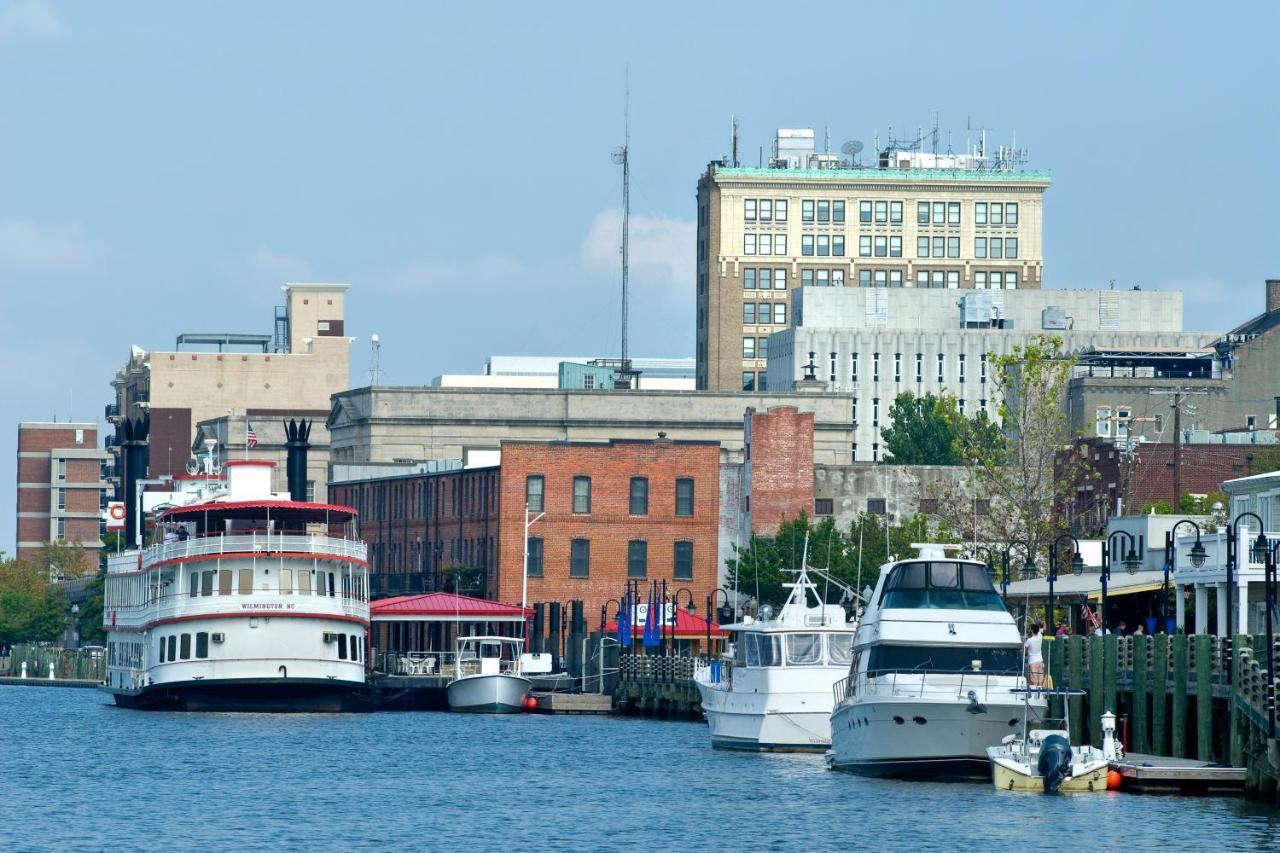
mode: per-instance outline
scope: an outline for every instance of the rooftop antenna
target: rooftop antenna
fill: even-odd
[[[380,336],[375,332],[371,337],[371,351],[370,386],[376,386],[381,383],[382,373],[380,366]]]
[[[851,165],[856,165],[856,159],[858,154],[862,151],[864,146],[862,142],[858,140],[848,140],[841,147],[841,152],[850,157]]]
[[[621,245],[620,249],[622,274],[621,327],[621,368],[624,373],[630,373],[630,366],[628,360],[628,289],[629,267],[629,64],[626,69],[626,81],[624,115],[624,145],[611,152],[613,162],[622,166],[623,174],[623,215]],[[735,162],[736,160],[736,141],[735,143]]]
[[[830,141],[829,126],[824,125],[824,153],[830,153]]]
[[[731,144],[732,156],[731,163],[734,168],[739,167],[739,141],[738,124],[736,116],[731,116]]]

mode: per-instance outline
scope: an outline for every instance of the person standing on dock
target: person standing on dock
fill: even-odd
[[[1029,675],[1029,684],[1034,687],[1042,686],[1044,673],[1044,664],[1042,651],[1044,622],[1035,622],[1033,628],[1033,632],[1024,643],[1025,656]]]

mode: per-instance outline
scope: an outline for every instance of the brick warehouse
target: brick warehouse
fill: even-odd
[[[661,436],[655,440],[613,440],[606,442],[502,442],[499,465],[331,483],[331,499],[361,511],[361,534],[370,544],[370,557],[378,590],[439,589],[449,584],[445,569],[458,566],[482,570],[483,586],[468,591],[504,601],[518,601],[521,595],[524,507],[527,497],[533,514],[545,513],[530,529],[529,601],[584,601],[591,619],[605,602],[618,596],[627,578],[668,581],[669,589],[687,588],[699,605],[716,585],[719,508],[720,445],[713,441],[674,441]]]

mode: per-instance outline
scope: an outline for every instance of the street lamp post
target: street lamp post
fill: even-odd
[[[1195,568],[1200,568],[1206,560],[1206,551],[1201,539],[1202,533],[1201,529],[1196,522],[1190,519],[1182,519],[1175,523],[1171,529],[1165,534],[1165,555],[1163,569],[1163,580],[1160,613],[1162,628],[1167,631],[1168,606],[1170,575],[1175,569],[1176,553],[1176,531],[1180,525],[1189,524],[1195,528],[1196,534],[1196,540],[1190,551],[1190,561]]]
[[[1234,616],[1232,608],[1234,578],[1238,569],[1237,562],[1238,558],[1237,547],[1238,527],[1241,521],[1250,516],[1258,522],[1259,535],[1251,550],[1252,562],[1264,562],[1267,547],[1263,521],[1257,514],[1247,511],[1237,516],[1229,526],[1229,532],[1227,544],[1226,577],[1226,617],[1225,626],[1226,630],[1224,635],[1229,638],[1234,637],[1237,620]]]
[[[682,592],[687,598],[687,609],[690,614],[696,612],[696,606],[693,594],[687,587],[675,588],[672,594],[673,613],[672,617],[671,640],[671,650],[674,655],[677,641],[676,631],[678,624],[679,611]]]
[[[1265,632],[1267,652],[1267,690],[1268,734],[1273,740],[1276,736],[1275,656],[1274,615],[1276,606],[1277,564],[1280,559],[1280,541],[1267,545],[1264,556],[1264,585],[1266,602],[1265,625]]]
[[[1107,630],[1106,614],[1108,601],[1108,583],[1110,578],[1111,564],[1111,552],[1117,537],[1128,540],[1128,551],[1123,553],[1122,561],[1128,573],[1132,574],[1136,573],[1141,563],[1142,545],[1142,536],[1135,537],[1126,531],[1118,530],[1111,533],[1105,541],[1102,556],[1102,567],[1100,572],[1101,590],[1101,606],[1099,618],[1099,624],[1105,634]]]
[[[724,597],[723,605],[727,606],[730,600],[728,592],[721,588],[716,588],[706,597],[706,650],[709,664],[711,660],[711,645],[712,637],[711,632],[712,618],[715,611],[717,593]]]
[[[1057,549],[1058,543],[1065,539],[1070,541],[1073,546],[1071,565],[1073,573],[1078,575],[1082,573],[1084,565],[1077,538],[1070,533],[1062,533],[1053,540],[1049,547],[1048,590],[1047,629],[1051,637],[1056,633],[1055,592],[1055,586],[1058,568]]]
[[[1010,557],[1015,546],[1021,546],[1026,556],[1023,568],[1023,579],[1034,577],[1035,572],[1034,559],[1030,546],[1022,542],[1011,542],[1006,545],[1002,552],[1001,557],[1002,568],[1001,575],[1002,597],[1007,597],[1007,590],[1010,572]]]

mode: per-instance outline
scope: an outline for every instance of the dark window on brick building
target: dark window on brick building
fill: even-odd
[[[629,504],[629,514],[634,515],[647,515],[649,510],[649,483],[646,477],[632,477],[630,481]]]
[[[678,478],[676,482],[676,496],[675,515],[680,516],[692,516],[694,512],[694,480],[690,478]]]
[[[815,498],[814,511],[815,515],[828,516],[833,514],[833,499],[827,498]]]
[[[574,539],[571,543],[570,577],[579,577],[584,578],[589,576],[590,550],[590,542],[586,539]]]
[[[526,478],[526,503],[530,512],[542,512],[544,509],[544,478],[542,475],[531,475]]]
[[[872,498],[867,500],[867,513],[875,515],[883,515],[887,514],[887,510],[886,499],[882,498]]]
[[[528,539],[528,555],[527,572],[529,577],[541,577],[543,574],[543,566],[544,544],[543,539],[539,537],[532,537]]]
[[[583,476],[573,477],[573,488],[572,509],[573,513],[586,514],[591,512],[591,478]]]
[[[693,576],[693,543],[689,541],[677,541],[674,546],[674,564],[673,577],[677,580],[691,580]]]
[[[627,562],[629,578],[647,578],[647,542],[643,540],[633,540],[628,543],[628,553]]]

